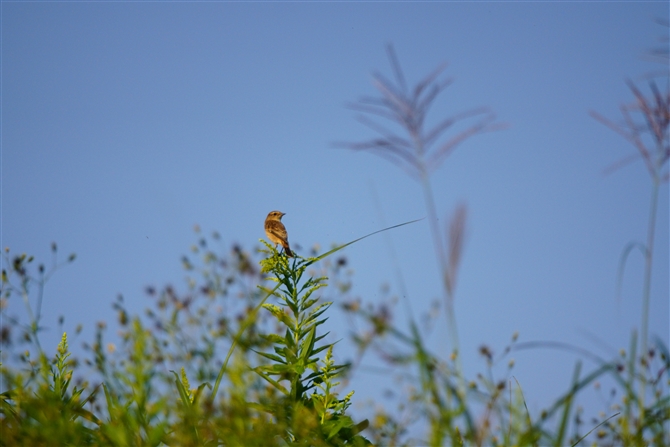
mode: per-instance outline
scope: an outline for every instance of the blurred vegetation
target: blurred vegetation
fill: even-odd
[[[84,359],[73,358],[64,333],[53,355],[39,340],[43,331],[41,310],[45,284],[55,271],[76,258],[72,255],[59,264],[54,244],[52,267],[35,266],[33,257],[5,252],[2,276],[2,342],[0,438],[1,445],[294,445],[317,446],[353,445],[552,446],[576,445],[629,446],[670,446],[670,355],[664,341],[650,338],[647,327],[658,189],[668,181],[670,98],[652,79],[647,94],[632,82],[628,83],[636,101],[623,109],[623,124],[593,115],[630,141],[645,161],[653,183],[647,242],[629,245],[622,256],[622,269],[631,250],[639,248],[646,261],[641,331],[631,335],[630,346],[615,359],[596,359],[596,368],[586,372],[578,361],[568,388],[546,409],[535,416],[528,411],[523,389],[510,375],[515,363],[506,355],[518,348],[516,333],[500,357],[485,345],[479,350],[488,367],[473,379],[462,372],[454,301],[468,212],[464,204],[455,210],[447,228],[441,230],[430,177],[451,152],[474,135],[505,128],[488,109],[474,109],[440,121],[435,128],[424,129],[425,117],[432,102],[451,81],[440,81],[441,67],[409,90],[392,49],[388,51],[396,83],[374,75],[380,98],[364,98],[352,107],[362,113],[361,121],[380,134],[370,141],[345,145],[353,150],[369,150],[393,161],[421,184],[437,263],[442,273],[443,317],[449,329],[451,348],[445,357],[428,349],[422,323],[407,314],[408,322],[395,322],[393,303],[385,302],[376,306],[349,298],[352,284],[345,257],[333,258],[343,245],[320,255],[287,259],[270,245],[252,254],[240,246],[224,247],[216,233],[207,239],[197,230],[198,242],[181,262],[189,275],[186,292],[148,287],[146,292],[151,304],[144,315],[130,315],[121,296],[113,305],[120,329],[118,341],[108,341],[107,324],[99,322],[93,342],[86,343]],[[341,386],[353,371],[350,364],[337,363],[342,354],[322,330],[335,297],[356,330],[353,336],[357,360],[372,355],[398,372],[398,408],[375,408],[370,420],[355,420],[351,410],[355,392]],[[619,400],[595,417],[586,417],[576,401],[583,393],[604,381],[612,382]],[[27,323],[6,314],[10,300],[23,300],[28,317]],[[470,121],[460,133],[446,137],[454,122]],[[502,377],[495,376],[494,366],[504,361],[508,365]],[[419,437],[408,432],[418,421],[425,430]],[[373,118],[388,120],[396,131],[376,122]]]
[[[106,324],[98,324],[94,343],[84,345],[89,355],[83,362],[72,358],[65,333],[55,355],[49,356],[39,341],[41,330],[36,319],[25,325],[7,318],[3,326],[2,403],[2,445],[186,445],[366,445],[370,442],[359,434],[367,425],[367,421],[354,422],[347,412],[354,391],[341,397],[336,390],[347,366],[336,364],[332,344],[323,342],[328,333],[319,333],[331,303],[314,293],[326,285],[327,278],[306,272],[318,258],[301,258],[290,261],[268,244],[260,267],[237,245],[224,256],[211,251],[203,236],[192,250],[197,263],[184,256],[183,265],[193,276],[189,281],[189,292],[179,297],[172,287],[146,290],[153,301],[144,318],[128,314],[121,297],[115,304],[120,328],[120,347],[105,340]],[[38,276],[32,276],[32,258],[22,255],[11,258],[7,249],[2,292],[3,302],[23,296],[31,316],[35,314],[29,297],[35,284],[41,295],[46,277],[43,266],[38,267]],[[272,289],[264,286],[269,280],[277,283]]]

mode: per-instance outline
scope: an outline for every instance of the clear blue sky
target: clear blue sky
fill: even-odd
[[[473,107],[490,106],[509,129],[468,139],[432,177],[439,214],[445,224],[458,201],[466,202],[469,209],[468,233],[455,302],[465,365],[469,372],[484,370],[476,349],[484,342],[499,352],[516,330],[521,341],[550,340],[576,344],[609,358],[628,345],[631,330],[639,325],[643,260],[637,251],[630,257],[620,303],[614,298],[619,258],[627,242],[645,239],[651,182],[641,160],[606,176],[603,170],[634,151],[631,145],[588,115],[591,109],[618,121],[620,104],[633,101],[625,82],[664,67],[643,57],[669,30],[653,20],[668,17],[667,2],[593,3],[312,3],[2,2],[2,246],[49,261],[51,241],[58,242],[62,255],[77,252],[77,261],[52,278],[44,302],[45,346],[57,346],[57,316],[64,315],[67,332],[84,322],[85,330],[76,343],[90,340],[96,321],[116,321],[110,304],[120,292],[131,310],[139,313],[149,305],[142,288],[169,283],[184,289],[179,259],[196,240],[191,228],[198,223],[206,234],[217,229],[226,241],[252,249],[264,235],[262,223],[269,210],[281,209],[292,242],[307,247],[346,242],[378,228],[425,216],[420,187],[398,168],[373,155],[332,148],[333,141],[357,141],[373,136],[344,105],[374,91],[370,75],[375,69],[391,76],[384,45],[392,42],[411,84],[445,61],[455,81],[432,108],[432,121]],[[426,221],[357,243],[345,251],[355,272],[353,295],[374,303],[381,299],[380,286],[387,282],[395,294],[400,290],[394,269],[398,263],[417,317],[441,291]],[[516,373],[532,411],[544,407],[568,387],[575,356],[558,351],[528,351],[516,354]],[[668,186],[661,189],[651,310],[651,331],[669,343]],[[362,372],[351,386],[361,400],[373,396],[379,376]],[[337,339],[348,335],[345,323],[335,317],[329,328]],[[433,331],[430,342],[437,350],[445,348],[446,330]],[[9,314],[23,315],[22,302],[10,302]],[[389,256],[389,240],[398,258]]]

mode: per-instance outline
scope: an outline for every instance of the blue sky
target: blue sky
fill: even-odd
[[[626,243],[645,239],[651,183],[641,160],[606,176],[602,171],[635,150],[627,142],[588,115],[591,110],[619,121],[619,106],[634,99],[624,82],[664,68],[644,56],[669,30],[653,20],[668,17],[667,2],[593,3],[310,3],[2,2],[2,246],[48,261],[51,241],[57,241],[63,256],[75,251],[78,261],[59,272],[49,284],[44,303],[44,324],[54,329],[45,336],[54,348],[59,340],[56,321],[64,313],[67,332],[84,322],[82,341],[89,340],[96,321],[116,319],[110,304],[120,292],[137,314],[149,304],[142,290],[147,285],[184,284],[179,259],[196,240],[192,225],[221,233],[225,243],[252,249],[264,235],[261,223],[270,210],[281,209],[292,243],[307,247],[345,242],[389,225],[425,216],[420,186],[392,164],[372,155],[332,147],[335,141],[359,141],[373,136],[344,105],[374,91],[370,75],[375,69],[391,77],[384,46],[392,42],[409,82],[414,84],[443,61],[454,80],[429,113],[430,122],[474,107],[489,106],[509,129],[466,140],[432,177],[438,212],[444,226],[458,202],[468,204],[468,235],[455,302],[465,366],[471,372],[483,370],[476,348],[485,342],[499,352],[516,330],[521,341],[550,340],[576,344],[609,358],[628,345],[631,330],[639,326],[643,260],[633,253],[625,273],[622,301],[615,300],[616,270]],[[382,299],[381,285],[387,283],[395,294],[401,290],[394,270],[398,265],[416,316],[427,311],[441,289],[426,221],[363,241],[345,250],[355,274],[353,296],[375,303]],[[523,386],[531,411],[544,407],[568,386],[575,356],[564,352],[536,350],[517,353],[515,375]],[[669,343],[668,183],[660,193],[650,328]],[[353,385],[370,385],[369,399],[380,377],[362,372]],[[446,330],[433,331],[429,342],[438,350],[445,349]],[[346,337],[348,328],[334,316],[333,337]],[[11,302],[8,313],[22,315],[22,303]]]

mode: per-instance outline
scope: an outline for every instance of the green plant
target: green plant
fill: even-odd
[[[350,107],[364,114],[357,119],[379,135],[365,142],[340,144],[350,149],[369,151],[389,160],[400,167],[421,185],[432,240],[441,277],[442,293],[451,345],[448,362],[429,352],[416,320],[409,318],[409,333],[393,327],[383,315],[357,310],[358,315],[375,327],[372,338],[389,335],[409,351],[391,358],[392,363],[408,364],[417,367],[420,389],[409,397],[410,402],[419,403],[420,410],[429,422],[429,433],[426,442],[432,445],[441,445],[447,442],[457,445],[467,442],[481,442],[471,409],[467,403],[468,388],[461,364],[456,316],[454,305],[457,273],[461,260],[467,213],[464,204],[457,208],[448,230],[448,245],[444,243],[443,233],[440,226],[430,177],[452,152],[469,138],[482,133],[504,129],[504,125],[496,122],[496,115],[487,108],[476,108],[441,120],[431,128],[426,128],[427,113],[438,96],[452,81],[439,79],[446,65],[441,65],[412,88],[408,88],[393,48],[388,46],[387,51],[396,84],[375,72],[373,83],[380,93],[380,97],[364,97]],[[444,137],[455,125],[462,122],[467,128],[450,136]],[[395,131],[375,121],[371,117],[380,117],[400,130]],[[364,350],[370,343],[364,342],[358,345]]]
[[[421,185],[429,226],[439,270],[442,274],[443,296],[456,366],[460,371],[459,347],[457,325],[454,307],[456,275],[460,260],[466,214],[464,205],[456,210],[451,233],[451,245],[445,248],[430,178],[451,153],[464,142],[475,135],[502,129],[507,126],[497,122],[495,113],[484,107],[471,109],[440,120],[435,126],[428,128],[426,122],[427,114],[437,97],[452,83],[451,79],[439,79],[447,64],[442,64],[412,88],[408,88],[393,47],[388,45],[387,52],[396,83],[389,80],[379,73],[373,74],[373,84],[380,93],[380,97],[364,97],[349,107],[363,114],[357,117],[359,121],[374,131],[379,136],[363,142],[338,144],[353,150],[372,152],[390,161],[401,168]],[[447,132],[463,121],[466,128],[445,139]],[[386,123],[399,129],[395,131],[375,121],[372,117],[385,119]],[[459,388],[461,394],[465,392],[464,382],[460,381]]]
[[[20,374],[2,364],[1,369],[3,384],[9,388],[0,395],[0,408],[3,445],[50,445],[55,438],[64,444],[79,445],[88,445],[95,439],[94,430],[100,420],[84,406],[93,398],[97,389],[91,390],[87,397],[82,397],[88,386],[86,382],[79,386],[72,386],[73,369],[76,365],[69,361],[70,354],[68,348],[67,335],[63,334],[54,357],[50,361],[42,352],[36,361],[25,360],[32,366],[27,375]]]
[[[638,153],[632,157],[627,157],[610,168],[607,172],[617,169],[639,157],[643,160],[651,181],[651,190],[646,242],[630,242],[624,249],[619,263],[618,286],[619,291],[628,257],[635,248],[640,250],[645,262],[641,301],[642,305],[640,332],[633,334],[630,347],[622,364],[627,374],[615,374],[616,379],[624,390],[623,415],[616,420],[616,424],[607,424],[611,437],[631,445],[644,445],[650,440],[658,445],[670,442],[670,399],[660,380],[664,375],[670,376],[666,345],[659,339],[650,346],[648,329],[651,300],[651,290],[658,203],[660,186],[670,180],[667,167],[670,156],[670,88],[663,93],[654,81],[649,82],[649,98],[629,80],[627,85],[636,99],[633,103],[620,106],[624,123],[618,124],[595,112],[591,112],[592,116],[619,134],[634,146]],[[653,368],[652,361],[659,351],[661,362],[660,369]],[[651,396],[652,403],[649,407],[646,402]]]
[[[263,272],[273,273],[271,280],[279,284],[273,289],[262,288],[265,293],[276,298],[280,305],[264,303],[262,307],[272,315],[283,330],[263,336],[273,345],[273,352],[255,351],[271,363],[255,367],[254,371],[279,391],[282,397],[283,408],[279,411],[274,402],[269,405],[261,403],[259,407],[281,419],[289,429],[284,437],[288,443],[312,445],[318,441],[311,432],[306,435],[301,427],[305,412],[313,412],[314,422],[319,429],[321,441],[334,445],[367,443],[357,434],[368,425],[366,421],[356,425],[346,413],[353,391],[340,400],[332,388],[338,384],[334,381],[344,370],[347,365],[335,365],[332,358],[333,344],[320,343],[328,334],[318,335],[317,329],[328,319],[322,316],[333,303],[320,302],[314,293],[326,285],[326,277],[304,277],[307,268],[319,259],[294,258],[292,262],[285,256],[280,256],[270,244],[265,243],[267,249],[263,252],[269,255],[261,263]],[[326,350],[322,362],[317,356]],[[300,424],[296,423],[296,415],[300,415]]]
[[[95,341],[88,348],[94,357],[87,363],[94,368],[102,383],[91,386],[88,381],[72,387],[72,376],[83,365],[71,359],[65,333],[53,359],[49,361],[40,348],[37,360],[31,360],[30,349],[19,358],[27,372],[23,373],[12,365],[2,364],[2,394],[0,420],[3,430],[2,445],[30,444],[45,445],[54,442],[76,445],[221,445],[277,444],[320,445],[364,445],[368,443],[360,434],[367,421],[355,424],[348,414],[352,392],[340,399],[335,389],[345,366],[335,364],[333,346],[322,342],[326,334],[317,333],[331,303],[320,303],[317,291],[326,286],[326,276],[307,276],[306,268],[339,248],[317,258],[299,259],[289,266],[287,259],[269,247],[263,252],[271,257],[260,261],[264,271],[255,273],[259,286],[269,272],[281,287],[271,290],[260,286],[255,305],[241,313],[237,331],[200,331],[200,338],[186,334],[196,327],[213,328],[202,313],[190,314],[195,308],[194,297],[181,298],[169,286],[156,303],[160,313],[150,312],[149,322],[155,324],[153,330],[137,316],[128,315],[121,298],[113,305],[119,316],[120,346],[105,341],[106,324],[98,324]],[[29,272],[25,264],[33,260],[27,256],[19,256],[3,272],[4,298],[9,299],[16,290],[22,291],[26,302],[30,303]],[[214,387],[208,382],[214,378],[212,367],[192,367],[188,360],[200,359],[216,364],[217,351],[200,348],[220,345],[220,340],[229,340],[229,354],[221,367]],[[34,321],[27,325],[11,320],[15,328],[26,328],[28,346],[38,346]],[[203,274],[206,284],[225,284],[223,272],[204,269]],[[209,374],[197,388],[191,389],[186,368],[196,375]],[[219,268],[223,265],[212,252],[205,252],[204,265]],[[207,287],[195,287],[207,302],[212,295]],[[274,321],[257,318],[260,309],[267,310]],[[274,325],[285,329],[284,337],[267,329]],[[180,364],[180,374],[166,368],[166,364]],[[235,262],[235,271],[249,271],[250,267]],[[9,287],[18,276],[24,289]],[[240,261],[242,251],[234,246],[232,255]],[[269,297],[280,298],[279,304],[264,304]],[[3,343],[6,348],[14,347],[8,337]],[[183,262],[190,272],[196,264]],[[185,341],[185,346],[170,343],[174,340]]]
[[[622,256],[621,270],[631,249],[640,248],[645,258],[645,276],[643,281],[641,334],[639,348],[637,335],[633,334],[631,348],[621,359],[605,360],[588,353],[597,362],[597,367],[583,376],[579,362],[568,390],[536,418],[529,413],[518,382],[514,392],[509,378],[512,362],[505,378],[496,380],[491,372],[487,377],[479,375],[477,380],[467,380],[461,369],[454,306],[455,283],[461,256],[466,219],[465,206],[458,207],[447,231],[448,246],[444,247],[442,233],[437,225],[437,213],[429,177],[454,148],[473,135],[503,127],[494,123],[494,115],[486,109],[477,109],[442,120],[432,129],[424,129],[427,111],[437,96],[451,81],[438,81],[443,66],[434,71],[412,89],[408,89],[393,50],[390,46],[388,52],[396,83],[392,83],[379,74],[374,74],[374,83],[381,95],[377,98],[365,97],[351,107],[365,114],[358,119],[379,135],[369,141],[345,144],[349,149],[370,151],[391,161],[421,183],[440,273],[452,350],[447,360],[428,350],[415,320],[410,317],[407,331],[394,326],[389,306],[383,305],[376,309],[366,309],[356,302],[348,302],[343,307],[368,325],[355,338],[360,350],[359,357],[372,348],[394,368],[409,366],[412,372],[405,375],[411,384],[399,408],[402,413],[410,402],[413,414],[420,414],[428,423],[427,437],[418,442],[433,445],[574,445],[581,444],[591,433],[602,445],[670,445],[670,371],[666,345],[659,339],[650,347],[648,340],[648,322],[656,211],[660,184],[668,181],[667,162],[670,157],[668,126],[670,122],[670,92],[661,93],[654,82],[650,84],[651,98],[646,98],[632,83],[628,84],[636,97],[636,104],[622,107],[625,125],[619,126],[594,113],[597,118],[632,142],[644,160],[652,180],[651,204],[646,244],[636,243],[629,245]],[[623,391],[622,404],[592,422],[585,435],[580,432],[583,422],[577,400],[583,391],[609,376],[619,391]],[[413,419],[398,421],[384,411],[372,420],[373,439],[378,442],[395,444]],[[437,139],[457,121],[476,117],[480,120],[438,145]],[[582,352],[572,347],[549,343],[527,343],[515,346],[516,337],[504,354],[514,349],[557,347]],[[383,117],[401,130],[396,132],[372,120],[369,116]],[[482,346],[481,353],[490,367],[493,361],[492,350]],[[638,112],[643,119],[636,121],[632,116]],[[651,405],[644,400],[651,397]]]

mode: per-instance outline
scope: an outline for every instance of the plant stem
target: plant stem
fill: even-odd
[[[460,358],[458,333],[453,302],[453,297],[449,293],[446,282],[447,267],[445,250],[438,224],[438,219],[436,209],[429,177],[424,169],[423,174],[421,178],[427,212],[437,259],[440,277],[442,281],[442,287],[444,292],[446,309],[450,336],[452,343],[452,352],[456,354],[454,360],[458,378],[460,398],[465,397],[465,384],[462,372],[462,367]]]
[[[655,235],[656,218],[659,186],[659,180],[657,174],[653,178],[647,237],[645,257],[645,267],[643,287],[641,323],[641,340],[640,338],[641,350],[640,355],[643,369],[646,369],[648,365],[648,326],[652,268],[653,260],[653,251]],[[640,419],[644,421],[644,410],[647,377],[644,370],[641,375],[640,388],[638,399],[640,410]]]
[[[446,261],[441,234],[439,230],[438,223],[439,220],[437,215],[429,177],[426,174],[422,179],[422,184],[426,208],[427,209],[428,217],[437,259],[441,277],[446,274]]]

